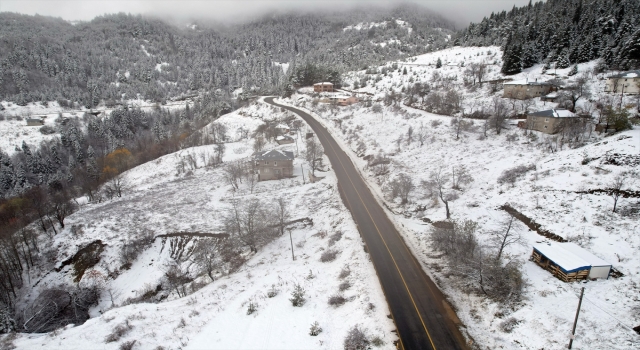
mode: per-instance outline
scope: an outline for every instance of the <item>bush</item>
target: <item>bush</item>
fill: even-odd
[[[256,312],[258,307],[258,304],[253,302],[250,302],[248,306],[247,313],[247,315],[250,315]]]
[[[129,332],[133,327],[130,325],[128,320],[124,323],[116,326],[112,331],[105,339],[106,343],[118,341],[118,340]]]
[[[323,262],[330,262],[336,259],[338,252],[339,251],[335,250],[330,249],[322,253],[320,261]]]
[[[349,281],[345,281],[339,285],[339,290],[342,291],[348,290],[351,286],[350,282]]]
[[[370,341],[365,333],[356,325],[349,331],[344,341],[344,350],[365,350],[369,348]]]
[[[349,266],[345,266],[341,271],[338,277],[341,279],[343,279],[349,276],[351,271],[350,270]]]
[[[328,304],[335,307],[342,306],[347,300],[344,296],[340,295],[334,295],[330,297],[329,296]]]
[[[333,245],[340,240],[343,234],[341,231],[337,231],[336,233],[330,236],[329,242],[329,246],[331,246]]]
[[[536,169],[536,166],[532,164],[527,166],[523,165],[517,166],[513,168],[504,171],[497,180],[498,184],[503,184],[507,183],[513,185],[519,178],[523,176],[528,172]]]
[[[48,125],[43,125],[38,131],[44,135],[48,135],[53,134],[57,132],[56,129]]]
[[[276,287],[274,283],[267,293],[267,297],[270,298],[272,298],[278,295],[279,291]]]
[[[300,284],[296,284],[293,291],[290,299],[289,299],[294,307],[299,307],[303,306],[306,301],[305,296],[305,290]]]
[[[511,333],[515,328],[518,325],[519,321],[513,317],[511,317],[506,320],[500,323],[499,327],[503,332],[507,333]]]
[[[133,349],[134,346],[136,342],[136,340],[133,340],[125,342],[120,345],[119,350],[129,350]]]
[[[316,321],[311,325],[309,334],[312,336],[316,336],[320,334],[322,331],[322,329],[317,321]]]
[[[378,336],[376,336],[371,340],[371,344],[377,347],[383,346],[385,343],[383,339]]]

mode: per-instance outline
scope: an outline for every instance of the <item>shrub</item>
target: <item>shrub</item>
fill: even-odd
[[[349,266],[345,266],[341,271],[338,277],[341,279],[343,279],[349,276],[351,271],[350,270]]]
[[[344,350],[365,350],[369,348],[370,341],[365,333],[356,325],[349,331],[344,341]]]
[[[385,344],[384,340],[382,340],[379,336],[375,336],[371,341],[371,344],[377,347],[383,346]]]
[[[136,340],[133,340],[125,342],[120,345],[119,350],[131,350],[134,346],[136,342]]]
[[[290,299],[289,299],[294,307],[299,307],[303,306],[306,301],[305,296],[305,290],[300,284],[296,284],[293,291]]]
[[[309,334],[312,336],[316,336],[320,334],[322,331],[322,329],[317,321],[316,321],[311,325]]]
[[[339,290],[342,291],[348,290],[351,286],[350,282],[349,281],[345,281],[339,285]]]
[[[247,313],[247,315],[250,315],[256,312],[258,307],[258,304],[253,302],[250,302],[248,306]]]
[[[343,234],[341,231],[337,231],[336,233],[330,236],[329,242],[329,246],[331,246],[333,245],[340,240]]]
[[[39,132],[43,134],[44,135],[48,135],[53,134],[57,132],[56,129],[48,125],[43,125],[45,126],[40,127]]]
[[[535,165],[524,166],[526,165],[521,165],[504,171],[497,180],[498,184],[503,184],[507,183],[513,185],[519,178],[523,176],[528,172],[536,169]]]
[[[272,284],[272,286],[267,293],[268,298],[272,298],[278,295],[279,291],[276,287],[275,284]]]
[[[342,306],[347,300],[344,296],[340,295],[334,295],[330,297],[329,296],[328,304],[335,307]]]
[[[513,317],[511,317],[506,320],[500,323],[499,327],[503,332],[507,333],[511,333],[515,328],[518,325],[519,321]]]
[[[106,343],[118,341],[118,340],[129,332],[133,327],[134,326],[130,325],[128,320],[126,320],[123,324],[117,325],[112,331],[105,339]]]
[[[323,262],[330,262],[336,259],[338,252],[339,251],[331,249],[322,253],[320,261]]]

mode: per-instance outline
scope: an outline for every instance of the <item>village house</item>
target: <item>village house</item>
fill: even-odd
[[[579,118],[578,116],[568,110],[554,109],[545,110],[532,113],[527,116],[526,128],[530,130],[534,130],[550,134],[554,134],[560,131],[568,119],[575,118]]]
[[[333,96],[329,98],[329,102],[340,106],[346,106],[351,105],[358,102],[358,98],[355,96],[341,95],[337,95],[339,96]]]
[[[640,70],[635,70],[613,75],[608,77],[605,86],[605,92],[612,93],[619,93],[636,94],[640,93]]]
[[[555,276],[565,282],[576,281],[586,279],[608,279],[612,266],[611,264],[596,256],[588,251],[573,243],[569,242],[550,242],[533,245],[531,260],[544,269],[549,271]]]
[[[503,85],[504,90],[503,97],[507,98],[520,99],[527,99],[531,98],[540,97],[549,93],[552,89],[553,85],[547,82],[537,82],[537,78],[536,81],[521,80],[515,81],[504,82]]]
[[[286,134],[290,132],[290,127],[284,124],[278,124],[275,128],[279,134]]]
[[[334,91],[333,86],[333,84],[329,82],[323,82],[319,83],[315,83],[313,86],[314,88],[314,92],[332,92]]]
[[[293,176],[293,163],[294,157],[293,152],[276,150],[269,151],[263,151],[254,153],[253,158],[255,169],[258,175],[258,181],[274,180],[291,177]]]
[[[295,142],[295,141],[292,137],[284,135],[285,136],[282,135],[278,136],[277,136],[275,140],[279,145],[286,144],[291,144]]]
[[[27,122],[27,126],[40,126],[44,125],[45,121],[41,118],[29,118],[25,121]]]

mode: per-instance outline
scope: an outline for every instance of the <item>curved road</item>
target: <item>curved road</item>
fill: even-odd
[[[274,97],[267,97],[265,102],[288,110],[302,117],[314,131],[321,142],[337,176],[339,189],[344,202],[351,212],[366,245],[380,281],[397,328],[400,340],[399,349],[468,349],[465,339],[458,328],[459,320],[437,287],[425,273],[384,211],[378,203],[346,153],[341,148],[325,128],[308,113],[295,108],[273,102]]]

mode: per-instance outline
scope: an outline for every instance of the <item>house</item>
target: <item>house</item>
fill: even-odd
[[[558,92],[555,91],[540,97],[540,100],[546,102],[556,102],[556,100],[560,97],[558,93]]]
[[[534,130],[550,134],[554,134],[560,131],[564,125],[569,119],[580,118],[573,113],[567,110],[555,109],[548,109],[550,110],[539,111],[528,115],[527,118],[526,128],[530,130]]]
[[[613,75],[608,77],[605,86],[605,92],[614,93],[619,93],[636,94],[640,93],[640,70],[635,70]]]
[[[277,136],[275,140],[279,145],[286,144],[291,144],[295,142],[295,141],[292,137],[288,136]]]
[[[553,86],[551,83],[545,82],[537,82],[537,78],[536,81],[531,82],[527,80],[523,80],[504,82],[503,85],[504,90],[503,97],[509,98],[520,99],[525,99],[537,97],[540,97],[547,94],[552,90]]]
[[[39,118],[29,118],[25,121],[27,121],[27,126],[41,126],[45,123],[43,119]]]
[[[333,84],[329,82],[324,82],[320,83],[316,83],[313,85],[314,89],[314,92],[333,92]]]
[[[254,165],[258,175],[258,181],[274,180],[291,177],[293,176],[293,163],[294,157],[293,152],[276,150],[269,151],[263,151],[254,153],[253,156]]]
[[[275,128],[278,132],[280,134],[286,134],[290,132],[290,130],[289,126],[282,124],[278,124]]]
[[[358,98],[356,96],[340,95],[336,95],[338,96],[333,96],[329,97],[329,102],[340,106],[347,106],[358,102]]]
[[[558,278],[566,282],[575,281],[586,279],[608,278],[612,265],[594,255],[588,251],[571,242],[549,242],[534,245],[531,260],[544,269],[549,271]]]

